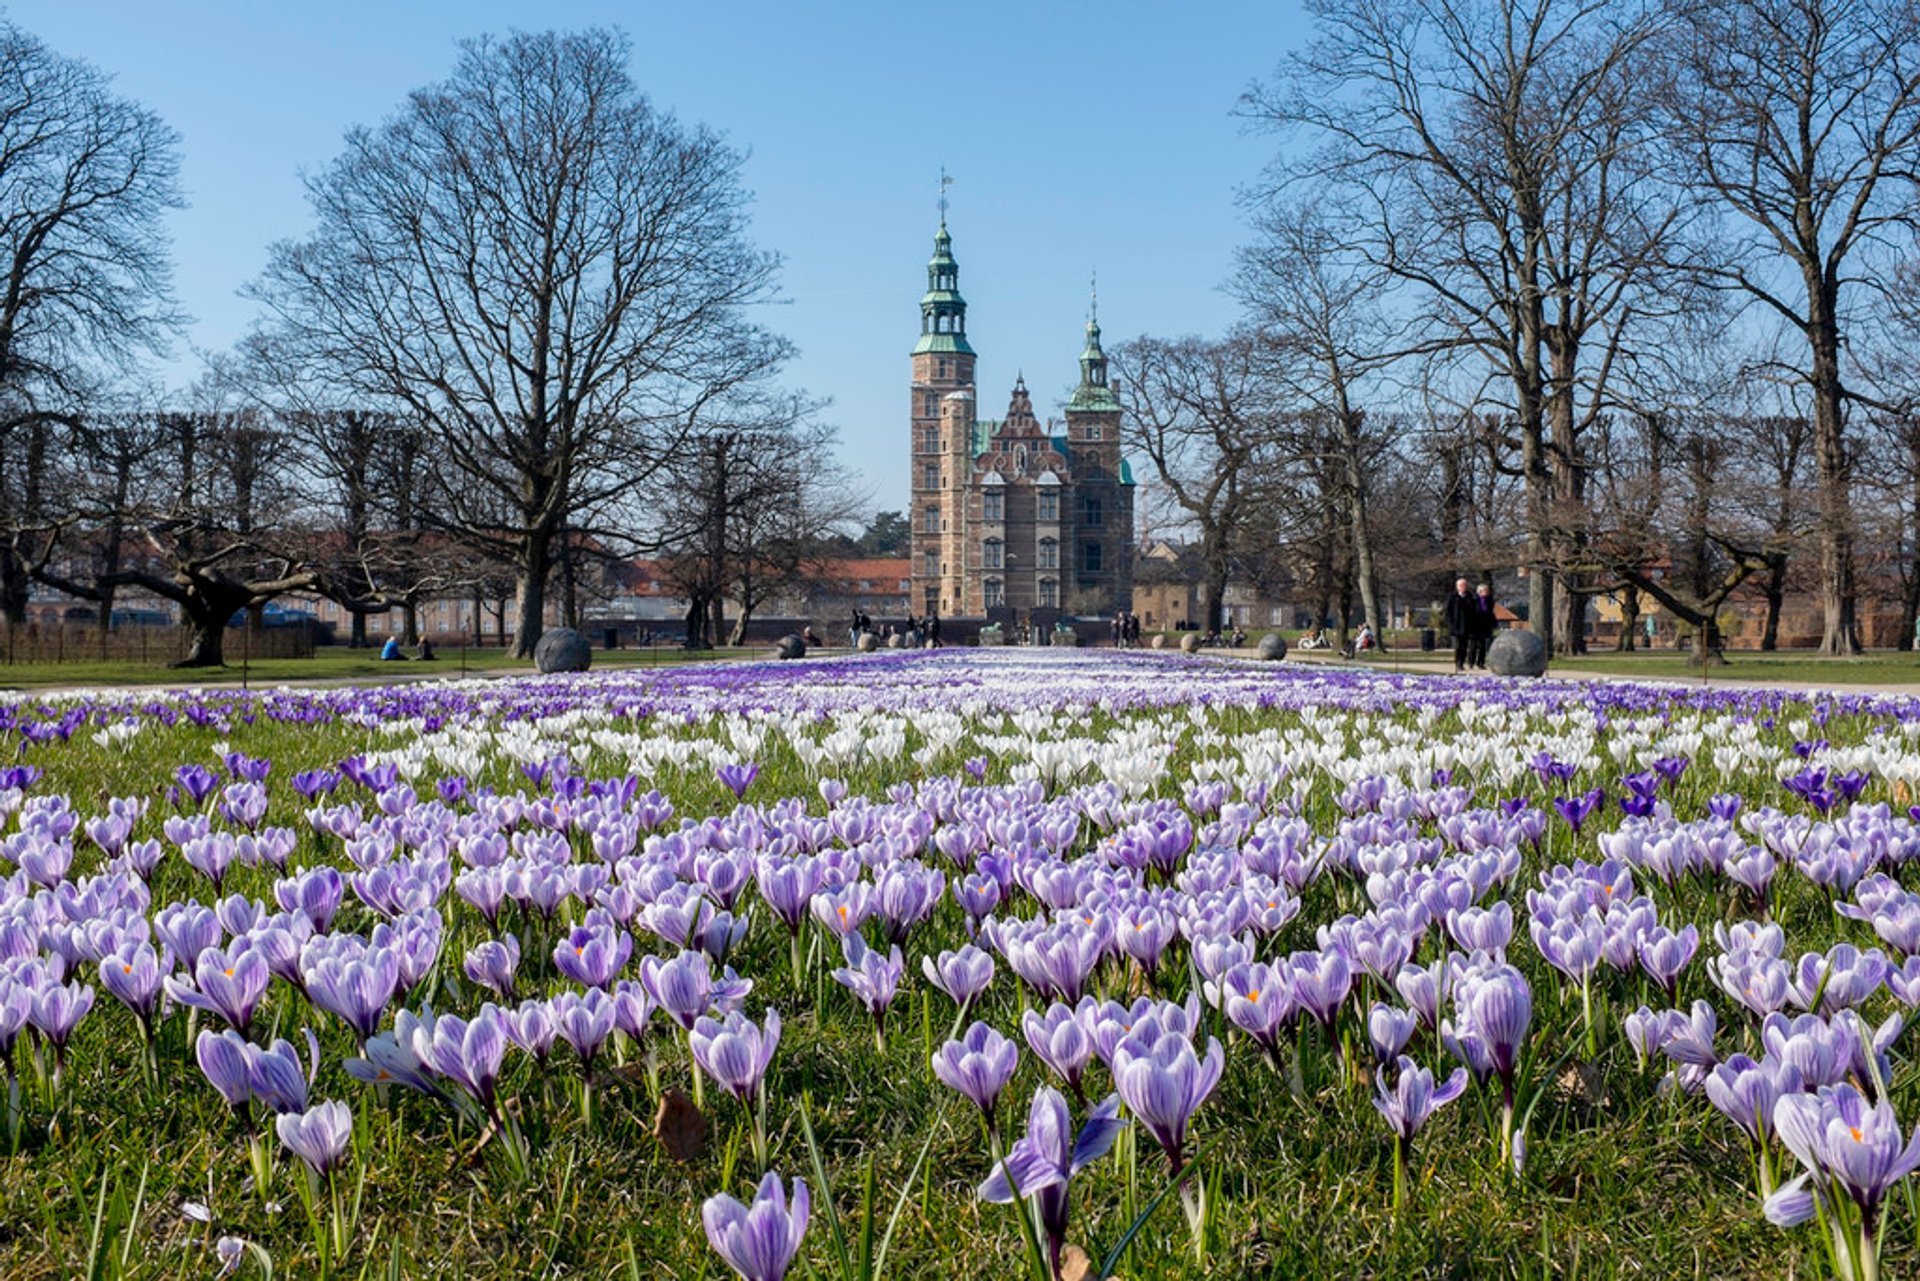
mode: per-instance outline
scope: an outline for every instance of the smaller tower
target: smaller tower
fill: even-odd
[[[927,270],[927,289],[921,300],[922,332],[911,354],[910,426],[911,494],[909,554],[911,559],[909,609],[917,613],[958,611],[956,583],[963,564],[953,555],[965,526],[964,497],[968,469],[960,460],[970,445],[975,354],[966,337],[966,304],[958,289],[958,269],[945,219],[945,177],[943,173],[940,222]],[[967,416],[962,426],[947,399],[966,405]]]
[[[1071,513],[1062,513],[1071,530],[1063,539],[1062,563],[1077,603],[1103,613],[1131,609],[1132,567],[1133,481],[1121,457],[1120,428],[1123,406],[1108,380],[1108,362],[1102,347],[1096,300],[1091,304],[1080,361],[1081,379],[1065,406],[1068,445],[1073,461],[1074,482]]]

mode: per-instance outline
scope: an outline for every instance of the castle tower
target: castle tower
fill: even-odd
[[[1108,381],[1108,362],[1101,345],[1096,309],[1090,309],[1084,348],[1080,357],[1081,379],[1065,406],[1068,446],[1075,461],[1074,511],[1062,515],[1070,523],[1071,535],[1063,538],[1062,562],[1072,588],[1072,600],[1082,611],[1106,613],[1131,608],[1132,580],[1133,480],[1121,456],[1120,434],[1121,402]]]
[[[921,301],[922,333],[911,354],[911,610],[922,614],[935,608],[942,613],[961,613],[966,487],[970,471],[975,355],[965,333],[966,305],[958,290],[958,268],[945,222],[943,201],[942,217],[928,269],[928,287]]]

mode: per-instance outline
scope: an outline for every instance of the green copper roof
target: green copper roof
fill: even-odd
[[[1135,483],[1129,462],[1123,458],[1120,462],[1120,482],[1124,485],[1134,485]]]
[[[921,335],[911,354],[917,355],[926,353],[943,354],[960,354],[975,355],[974,350],[968,343],[964,335],[952,334],[929,333]]]
[[[1066,405],[1068,412],[1121,412],[1122,406],[1116,394],[1108,386],[1083,384],[1075,389]]]

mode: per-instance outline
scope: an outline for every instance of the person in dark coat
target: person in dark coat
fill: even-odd
[[[1491,595],[1490,585],[1483,582],[1477,587],[1469,637],[1468,666],[1485,671],[1489,645],[1497,626],[1495,603]]]
[[[1463,577],[1456,580],[1454,591],[1445,605],[1444,621],[1453,642],[1455,673],[1463,672],[1467,668],[1478,606],[1475,596],[1469,589],[1468,580]]]
[[[929,647],[937,649],[941,647],[940,632],[940,620],[937,611],[930,609],[925,619],[925,633]]]

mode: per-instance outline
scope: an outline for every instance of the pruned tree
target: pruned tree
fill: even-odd
[[[625,38],[600,29],[576,33],[526,33],[465,43],[450,79],[414,93],[386,123],[349,132],[343,155],[307,183],[318,228],[309,240],[278,245],[253,293],[265,306],[272,341],[374,403],[403,411],[427,433],[450,472],[435,519],[477,549],[512,560],[518,576],[517,652],[530,654],[542,628],[550,572],[562,538],[615,539],[632,500],[716,400],[776,370],[788,348],[745,319],[745,309],[770,298],[776,261],[748,243],[740,155],[711,133],[655,111],[629,79]]]

